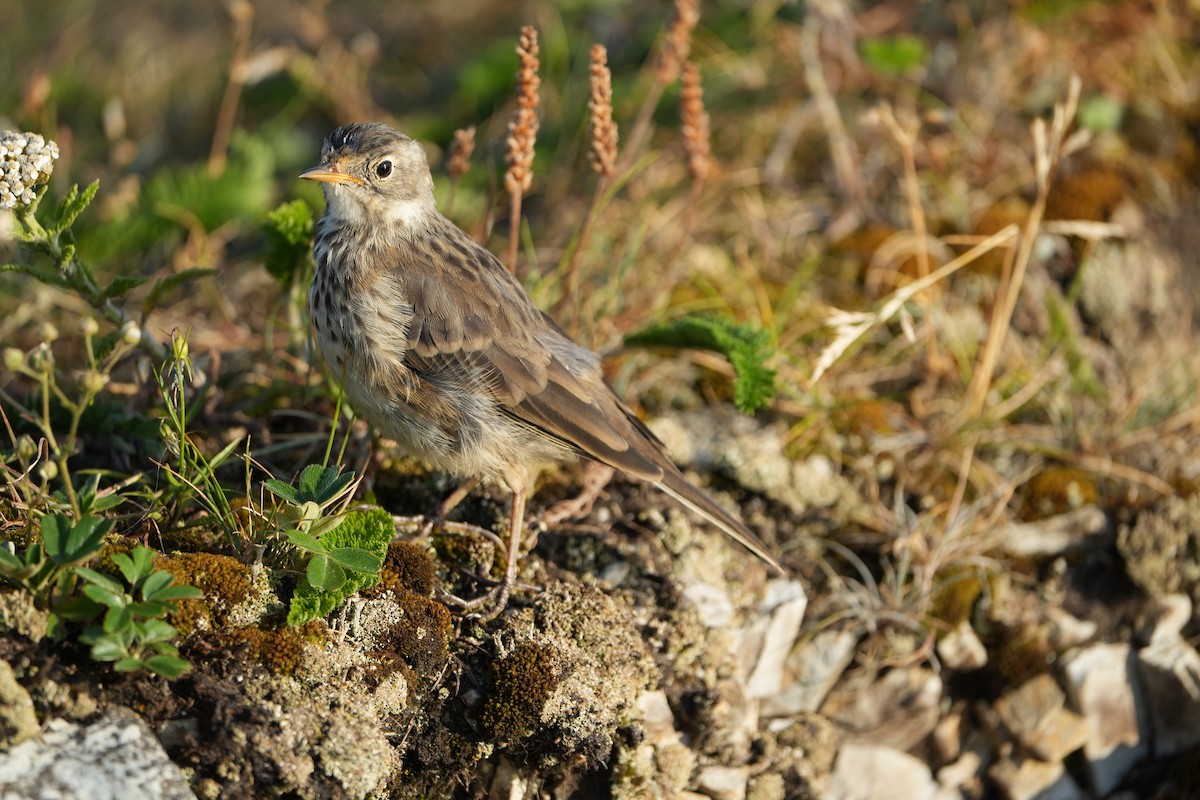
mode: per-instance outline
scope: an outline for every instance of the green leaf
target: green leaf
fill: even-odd
[[[77,218],[89,205],[97,193],[99,186],[99,181],[94,181],[81,192],[77,184],[72,186],[60,204],[52,224],[46,228],[51,237],[57,236],[67,229],[71,227]]]
[[[82,591],[84,595],[96,603],[111,608],[123,608],[126,602],[123,593],[111,591],[101,586],[93,584],[89,584],[82,587]]]
[[[111,560],[116,564],[128,584],[136,584],[138,576],[137,569],[132,559],[126,554],[118,553],[113,555]]]
[[[149,276],[132,277],[128,276],[118,276],[101,292],[101,300],[112,299],[120,299],[131,290],[144,284],[149,280]]]
[[[177,678],[189,671],[193,667],[187,660],[177,656],[160,654],[144,659],[144,665],[146,669],[162,677],[169,679]]]
[[[927,61],[928,55],[926,46],[922,40],[909,34],[902,34],[892,37],[880,37],[861,40],[860,49],[865,63],[876,73],[891,77],[900,77],[921,66]]]
[[[32,265],[16,264],[5,264],[0,266],[0,272],[18,272],[26,274],[45,284],[73,291],[76,287],[74,282],[60,272],[43,269]]]
[[[625,337],[626,346],[655,348],[664,347],[699,349],[720,353],[727,358],[734,370],[734,403],[746,414],[768,405],[776,390],[776,371],[766,366],[766,361],[774,355],[770,335],[766,330],[719,317],[696,315],[686,317],[664,324],[654,325]]]
[[[123,594],[125,587],[119,582],[109,576],[103,574],[89,568],[81,567],[75,567],[74,572],[90,583],[112,592],[119,594]]]
[[[317,489],[325,472],[325,467],[318,464],[312,464],[305,467],[299,476],[298,485],[300,496],[306,501],[316,501]]]
[[[141,593],[143,598],[147,600],[160,600],[168,598],[155,597],[158,592],[171,584],[174,579],[171,573],[164,571],[155,571],[144,579],[141,588]]]
[[[146,622],[139,638],[143,644],[150,644],[158,642],[166,642],[174,638],[178,635],[177,629],[173,626],[159,619],[154,619]]]
[[[204,596],[203,591],[196,587],[185,585],[171,585],[155,592],[152,599],[159,601],[189,600],[202,599]]]
[[[306,572],[306,578],[309,584],[315,589],[326,592],[334,592],[345,584],[347,580],[345,570],[326,555],[320,554],[314,556],[309,562]]]
[[[133,616],[139,619],[151,619],[160,618],[178,609],[173,604],[156,600],[145,600],[128,604],[129,610]]]
[[[106,634],[112,634],[119,633],[123,635],[128,635],[130,627],[133,623],[133,616],[131,611],[126,607],[110,606],[102,621],[102,628]]]
[[[113,637],[100,635],[94,638],[90,654],[93,659],[99,661],[117,661],[126,657],[127,649],[122,641]],[[80,640],[88,643],[81,635]]]
[[[320,542],[329,550],[344,548],[359,548],[379,558],[381,562],[386,555],[388,545],[395,535],[395,528],[389,512],[376,508],[366,511],[354,511],[343,516],[341,526],[326,535]],[[289,607],[288,624],[295,626],[326,615],[342,604],[349,597],[365,588],[378,582],[378,575],[354,572],[346,576],[345,583],[335,591],[323,591],[305,582],[298,586]]]
[[[264,487],[270,492],[276,496],[290,503],[297,504],[300,502],[298,493],[294,487],[276,478],[272,478],[264,481]]]
[[[0,544],[0,572],[10,573],[20,570],[25,566],[24,562],[13,553],[9,552],[8,548]]]
[[[316,554],[322,555],[327,552],[327,548],[316,538],[304,532],[295,529],[291,529],[286,532],[286,536],[289,542],[300,549]]]
[[[63,563],[78,563],[86,560],[98,553],[103,545],[103,540],[114,525],[113,520],[103,519],[89,515],[83,517],[72,527],[67,539]]]
[[[66,560],[66,554],[69,550],[69,539],[72,528],[70,521],[64,514],[53,514],[42,517],[40,525],[41,536],[47,555],[56,562],[63,564]]]
[[[132,657],[118,659],[113,665],[113,669],[118,672],[132,672],[139,671],[147,665],[139,658]]]
[[[360,548],[336,548],[328,551],[328,557],[343,567],[354,572],[370,574],[376,574],[380,572],[383,563],[381,558]]]

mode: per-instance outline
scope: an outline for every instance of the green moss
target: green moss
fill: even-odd
[[[481,715],[481,722],[487,737],[500,743],[510,743],[527,737],[536,729],[543,708],[558,684],[560,677],[554,650],[533,642],[520,643],[508,656],[493,661],[489,669],[490,690]]]
[[[395,533],[390,513],[378,508],[367,511],[348,513],[339,526],[321,537],[321,543],[329,550],[340,548],[359,548],[377,556],[381,560],[385,557],[388,545]],[[335,590],[324,591],[302,581],[292,599],[287,622],[291,625],[298,625],[324,616],[343,604],[347,598],[379,582],[380,575],[357,572],[348,572],[345,582]]]
[[[1035,476],[1023,487],[1022,494],[1024,501],[1023,516],[1027,519],[1039,519],[1063,513],[1098,501],[1099,493],[1091,474],[1075,467],[1049,466]]]

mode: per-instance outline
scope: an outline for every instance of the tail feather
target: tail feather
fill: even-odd
[[[686,507],[708,520],[767,564],[779,575],[786,576],[786,571],[770,553],[763,542],[750,531],[748,527],[735,516],[718,505],[714,499],[686,479],[672,464],[669,468],[664,468],[664,475],[655,485]]]

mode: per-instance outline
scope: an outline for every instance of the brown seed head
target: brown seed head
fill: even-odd
[[[476,129],[473,125],[455,131],[450,148],[448,171],[451,180],[457,180],[465,174],[469,167],[470,158],[474,150]]]
[[[593,170],[599,175],[607,177],[614,174],[619,134],[617,126],[613,118],[611,73],[607,63],[607,50],[602,44],[594,44],[590,52],[590,95],[589,99],[591,146],[589,157]]]
[[[690,53],[692,32],[700,18],[699,0],[675,0],[675,16],[672,22],[660,56],[657,71],[657,80],[664,85],[669,83],[677,77],[681,67],[686,61]]]
[[[539,63],[538,56],[539,51],[537,31],[533,26],[524,26],[521,31],[517,52],[520,64],[518,74],[517,97],[517,109],[509,125],[508,150],[506,159],[509,166],[505,178],[505,188],[511,194],[528,191],[531,186],[534,145],[539,125],[537,115],[540,81],[538,74]]]
[[[694,181],[701,182],[707,178],[711,170],[712,164],[710,141],[710,120],[703,101],[703,94],[699,69],[695,63],[691,61],[684,63],[681,94],[682,114],[682,129],[688,160],[689,173]]]

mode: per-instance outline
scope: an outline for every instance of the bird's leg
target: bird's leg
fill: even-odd
[[[450,494],[446,497],[431,516],[427,516],[416,538],[417,541],[423,540],[444,524],[451,511],[467,497],[480,483],[481,478],[477,476],[471,478],[459,486]]]
[[[505,608],[516,581],[523,535],[527,490],[523,483],[517,483],[518,488],[513,490],[510,512],[510,525],[504,577],[493,589],[481,596],[465,602],[458,598],[447,598],[465,612],[469,613],[484,609],[478,616],[483,621],[490,621],[499,615]]]
[[[611,466],[589,460],[586,464],[579,494],[555,504],[545,511],[540,518],[540,522],[548,528],[567,520],[580,518],[590,513],[595,502],[614,476],[615,471]]]

